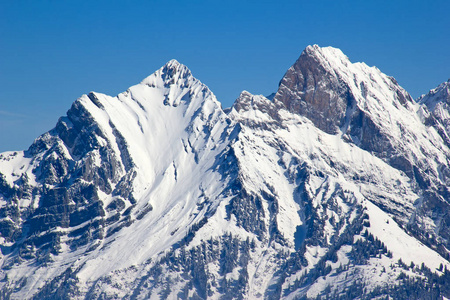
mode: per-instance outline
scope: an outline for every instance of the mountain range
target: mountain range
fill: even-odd
[[[269,98],[243,91],[231,107],[224,109],[209,88],[193,76],[187,67],[173,60],[135,86],[114,97],[94,92],[81,96],[51,130],[38,137],[27,150],[0,153],[0,299],[364,299],[450,299],[450,79],[415,101],[393,78],[364,63],[352,63],[339,49],[314,45],[306,48],[280,81],[278,91]]]

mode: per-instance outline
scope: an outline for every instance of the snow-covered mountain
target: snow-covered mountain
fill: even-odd
[[[390,77],[363,63],[353,63],[338,49],[315,46],[308,46],[281,80],[279,90],[269,99],[243,91],[231,108],[223,110],[211,91],[191,74],[187,67],[173,60],[140,83],[115,97],[94,93],[80,97],[53,129],[37,138],[27,151],[0,153],[0,206],[1,266],[0,275],[1,299],[207,299],[289,299],[327,297],[338,298],[371,298],[389,295],[397,299],[450,297],[450,213],[449,200],[450,166],[448,92],[449,84],[445,83],[416,102]]]
[[[422,115],[427,125],[431,125],[436,128],[436,129],[443,139],[448,147],[450,144],[450,115],[449,110],[450,106],[450,78],[447,82],[443,83],[436,88],[431,90],[428,94],[421,96],[417,101],[427,108],[422,110]]]

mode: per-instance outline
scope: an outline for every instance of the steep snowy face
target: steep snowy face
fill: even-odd
[[[5,291],[19,284],[18,297],[29,297],[48,280],[64,271],[68,264],[79,271],[79,280],[94,280],[109,271],[139,263],[168,248],[186,236],[188,228],[214,212],[218,204],[217,199],[223,188],[225,175],[215,171],[214,164],[229,142],[230,122],[210,90],[193,76],[186,66],[172,60],[155,73],[116,97],[95,93],[84,95],[73,104],[66,117],[62,117],[54,129],[39,137],[26,152],[3,153],[0,160],[1,180],[2,217],[0,228],[2,243],[2,274],[10,279],[4,287]],[[110,262],[106,266],[103,261],[106,256]],[[34,267],[25,268],[20,266],[34,264]],[[120,251],[132,247],[133,251]],[[114,240],[114,247],[107,246]]]

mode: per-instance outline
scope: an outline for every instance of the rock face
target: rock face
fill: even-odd
[[[387,126],[396,125],[391,113],[406,110],[410,111],[414,109],[413,101],[409,94],[396,83],[395,79],[387,76],[374,67],[369,67],[363,63],[352,64],[346,56],[338,49],[329,47],[323,48],[314,45],[306,48],[296,62],[286,73],[280,83],[279,89],[274,97],[275,102],[280,101],[290,112],[299,114],[306,117],[312,121],[316,127],[330,134],[344,134],[356,144],[366,150],[376,152],[381,155],[395,147],[388,136]]]
[[[333,134],[337,133],[342,126],[346,123],[346,113],[347,109],[355,105],[355,100],[349,88],[341,79],[327,60],[323,50],[316,45],[306,47],[296,62],[285,74],[280,83],[279,89],[274,97],[275,101],[281,101],[289,111],[305,116],[311,120],[318,128],[328,133]],[[348,60],[339,49],[330,48],[325,51],[332,51],[331,57],[342,64],[349,64]]]
[[[450,297],[450,238],[448,112],[448,82],[414,102],[392,77],[362,63],[353,64],[339,49],[308,46],[282,79],[279,89],[272,100],[243,91],[231,108],[224,111],[210,90],[193,76],[187,67],[173,60],[140,83],[115,97],[94,93],[80,97],[52,130],[37,138],[27,151],[0,153],[0,191],[1,299],[219,299],[372,298],[389,296],[398,299]]]

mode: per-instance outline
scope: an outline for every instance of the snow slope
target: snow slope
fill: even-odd
[[[96,249],[85,256],[81,256],[85,249],[71,251],[62,239],[58,254],[49,268],[37,268],[34,274],[41,280],[37,285],[26,286],[18,296],[24,295],[28,298],[43,284],[44,280],[65,269],[69,260],[75,269],[80,267],[78,278],[82,281],[94,281],[100,276],[109,272],[140,263],[167,249],[186,235],[189,227],[216,209],[218,202],[217,198],[223,188],[224,183],[220,179],[221,174],[213,171],[216,157],[227,147],[228,132],[228,123],[219,103],[209,89],[192,76],[187,68],[173,59],[161,69],[117,97],[112,97],[97,93],[81,96],[74,105],[81,107],[88,112],[100,135],[100,143],[111,145],[111,156],[118,157],[117,176],[123,176],[126,172],[134,174],[127,188],[132,191],[132,196],[136,202],[130,215],[129,225],[118,232],[101,240]],[[1,160],[1,170],[13,175],[17,164],[22,165],[30,161],[21,153],[15,156],[21,158]],[[33,279],[28,268],[15,268],[7,274],[11,281],[26,275],[29,281]],[[99,192],[103,207],[107,207],[118,197],[111,193]],[[64,148],[67,157],[74,156],[74,149],[59,140],[58,145]],[[100,156],[95,148],[93,164],[100,164]],[[21,172],[35,178],[29,170],[33,167],[33,163],[26,169],[21,169]],[[70,234],[72,228],[55,228],[54,230]],[[108,219],[116,212],[107,210],[103,218]],[[8,183],[12,183],[12,175],[6,178]],[[123,209],[131,207],[129,202]],[[123,249],[133,249],[133,251],[123,251]]]

